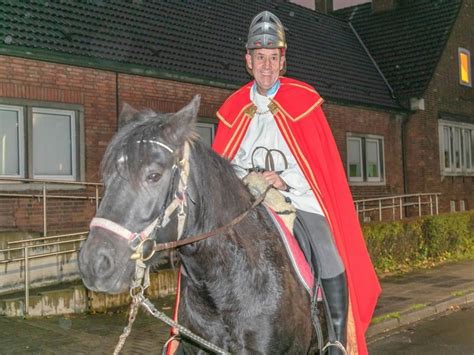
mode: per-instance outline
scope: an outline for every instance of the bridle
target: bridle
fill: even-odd
[[[267,193],[270,189],[271,185],[258,197],[248,209],[227,224],[214,230],[181,240],[183,234],[187,213],[186,215],[187,200],[185,197],[187,193],[187,185],[189,177],[189,143],[185,143],[183,155],[182,159],[174,164],[172,169],[179,171],[179,179],[178,186],[174,195],[174,198],[161,214],[150,223],[145,229],[140,232],[132,232],[126,228],[108,219],[98,217],[94,217],[90,224],[90,228],[98,227],[109,231],[126,240],[131,248],[134,252],[131,257],[132,260],[138,260],[147,261],[151,259],[156,252],[177,248],[203,240],[213,236],[221,234],[244,219],[255,207],[262,203]],[[177,232],[178,236],[176,241],[170,242],[157,243],[152,237],[157,229],[163,228],[171,221],[171,215],[178,209],[177,217],[178,221]],[[148,255],[143,255],[144,247],[146,242],[151,242],[153,245]],[[172,153],[174,151],[168,146],[165,148]],[[161,146],[165,143],[153,141]]]
[[[95,228],[101,228],[110,232],[119,237],[125,239],[130,247],[134,252],[131,257],[132,260],[140,259],[144,261],[151,259],[156,251],[154,247],[164,243],[157,244],[152,237],[158,229],[164,228],[171,220],[171,215],[177,210],[178,225],[177,229],[178,237],[178,241],[182,236],[186,218],[186,210],[187,202],[186,198],[187,186],[189,175],[189,144],[185,143],[182,159],[174,164],[172,168],[173,172],[172,179],[173,181],[174,174],[178,173],[178,186],[174,194],[174,198],[166,207],[163,212],[156,218],[144,229],[140,232],[133,232],[117,223],[105,218],[98,217],[94,217],[90,224],[90,229]],[[150,255],[144,256],[143,253],[144,245],[148,240],[155,244]],[[151,142],[163,147],[171,153],[174,153],[173,149],[161,142],[157,141],[144,140],[139,142],[149,143]]]

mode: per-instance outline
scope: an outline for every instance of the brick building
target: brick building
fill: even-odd
[[[474,91],[472,85],[472,52],[474,48],[474,4],[473,0],[436,1],[376,0],[370,3],[351,7],[332,13],[349,21],[359,35],[390,84],[401,105],[408,109],[403,125],[405,192],[410,193],[433,191],[441,192],[440,211],[460,211],[474,208]]]
[[[216,125],[215,112],[229,94],[250,79],[245,70],[243,59],[247,25],[255,14],[265,9],[272,10],[287,28],[289,76],[311,83],[326,100],[324,108],[345,164],[353,195],[357,198],[442,190],[446,201],[465,199],[465,208],[474,206],[473,196],[468,185],[473,182],[471,176],[446,176],[441,182],[439,156],[436,139],[428,140],[420,130],[429,129],[438,135],[438,117],[432,118],[432,110],[455,117],[472,117],[472,88],[458,88],[454,82],[450,91],[444,86],[446,70],[451,76],[450,53],[445,50],[436,71],[439,77],[431,82],[425,98],[426,110],[414,112],[397,97],[390,81],[358,30],[348,20],[313,11],[288,2],[249,1],[239,2],[215,1],[155,3],[138,2],[11,2],[1,0],[2,20],[0,24],[0,138],[4,137],[0,149],[0,177],[100,182],[99,164],[109,140],[117,129],[118,116],[123,103],[166,112],[176,111],[198,93],[202,96],[199,128],[203,138],[210,142]],[[42,230],[42,201],[35,199],[2,197],[0,201],[0,230]],[[66,231],[86,228],[95,207],[88,201],[67,201],[51,199],[47,202],[49,230]],[[0,192],[21,191],[39,193],[35,183],[1,183]],[[463,23],[455,18],[441,29],[462,36]],[[67,194],[88,189],[84,185],[56,187],[54,193]],[[450,97],[458,91],[471,103],[462,111]],[[441,48],[456,48],[458,41],[447,35]],[[444,60],[449,63],[441,67]]]

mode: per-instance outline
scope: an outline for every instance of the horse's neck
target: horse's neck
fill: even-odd
[[[220,234],[210,237],[203,241],[182,249],[183,261],[188,264],[189,272],[200,274],[198,278],[204,277],[206,273],[205,267],[215,268],[216,266],[212,260],[217,257],[227,257],[230,248],[234,248],[235,241],[243,236],[235,236],[230,226],[235,218],[251,208],[252,200],[251,195],[236,175],[228,162],[199,145],[191,152],[189,181],[188,186],[188,213],[184,237],[186,238],[215,230],[229,224],[229,228],[224,234],[233,234],[233,238],[228,238]],[[201,260],[209,260],[204,266]]]
[[[189,229],[192,233],[200,233],[207,232],[227,224],[250,207],[251,203],[251,195],[240,180],[235,174],[229,162],[217,156],[212,152],[208,150],[201,145],[197,145],[191,153],[191,166],[189,178],[190,197],[194,202],[189,203],[190,208]]]

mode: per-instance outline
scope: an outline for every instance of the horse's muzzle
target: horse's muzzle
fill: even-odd
[[[90,234],[88,238],[82,247],[78,257],[79,264],[79,268],[83,282],[87,288],[94,291],[110,293],[120,293],[126,290],[130,282],[132,274],[132,266],[130,260],[130,251],[127,247],[122,251],[117,250],[117,246],[110,242],[108,237],[104,235],[96,235]]]

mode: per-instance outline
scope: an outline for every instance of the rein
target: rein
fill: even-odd
[[[265,198],[267,193],[272,187],[270,184],[265,190],[254,202],[249,209],[245,211],[227,224],[214,230],[204,233],[182,240],[178,240],[173,242],[161,243],[157,243],[153,249],[154,252],[178,248],[183,246],[197,242],[222,233],[239,223],[256,207],[263,202]]]

